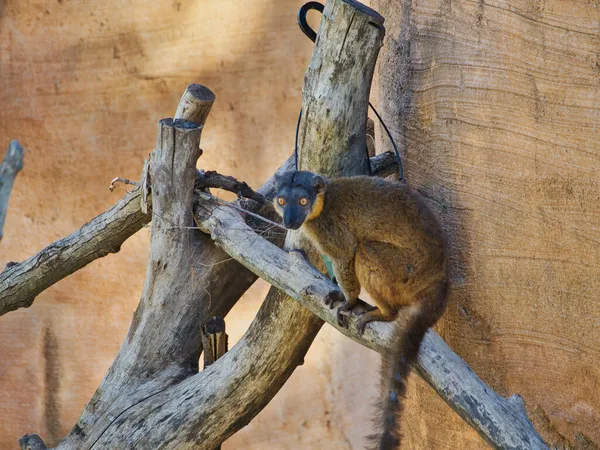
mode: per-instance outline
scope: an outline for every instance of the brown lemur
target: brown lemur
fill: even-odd
[[[372,437],[376,449],[396,449],[400,443],[399,419],[406,390],[405,380],[409,372],[409,364],[416,359],[421,342],[428,328],[434,325],[443,313],[446,305],[447,281],[446,242],[441,226],[417,193],[405,184],[364,176],[330,179],[305,171],[291,171],[275,177],[275,209],[282,218],[285,228],[301,231],[320,251],[331,259],[335,276],[345,298],[344,304],[338,308],[337,315],[339,325],[348,326],[346,317],[357,303],[361,285],[370,294],[377,307],[361,315],[357,322],[358,332],[363,333],[366,323],[373,321],[393,321],[399,310],[405,309],[407,313],[396,325],[393,344],[387,354],[382,357],[382,395],[378,434]]]

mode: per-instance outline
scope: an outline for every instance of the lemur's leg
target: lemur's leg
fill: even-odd
[[[341,260],[337,259],[333,261],[333,267],[336,279],[345,297],[345,303],[338,308],[337,315],[338,325],[345,327],[349,326],[346,317],[351,310],[356,306],[361,287],[355,272],[354,259],[354,254],[351,259],[345,260]]]

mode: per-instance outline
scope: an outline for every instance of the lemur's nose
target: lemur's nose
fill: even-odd
[[[298,215],[293,212],[292,208],[284,210],[283,221],[284,226],[288,229],[296,230],[299,229],[302,224],[302,220],[297,220],[299,219]]]

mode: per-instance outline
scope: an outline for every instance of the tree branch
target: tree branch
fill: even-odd
[[[17,174],[23,167],[24,150],[23,149],[17,140],[12,140],[9,145],[7,152],[0,166],[0,242],[3,235],[3,229],[8,208],[9,197]]]
[[[263,204],[266,201],[264,196],[252,190],[246,182],[241,182],[231,176],[222,175],[214,171],[199,171],[196,181],[196,188],[216,188],[226,190],[237,194],[239,198],[247,198]]]
[[[9,264],[0,274],[0,316],[24,306],[29,308],[37,295],[55,283],[85,266],[96,259],[119,251],[121,244],[150,221],[150,214],[142,214],[140,207],[140,188],[134,188],[107,211],[92,220],[70,235],[50,245],[37,254],[20,263]]]
[[[40,293],[57,282],[85,266],[96,259],[118,251],[123,242],[151,220],[151,213],[143,214],[140,208],[141,192],[140,187],[135,187],[108,210],[95,218],[70,235],[53,243],[35,255],[20,263],[9,264],[0,275],[0,316],[22,307],[29,307]],[[370,159],[376,175],[383,177],[394,173],[398,168],[392,153],[387,152]],[[274,218],[270,205],[265,205],[252,200],[242,200],[238,203],[245,209],[264,216]],[[257,195],[270,199],[275,195],[272,177],[257,191]],[[279,168],[278,172],[293,170],[293,155]],[[217,250],[213,264],[223,260],[227,257]],[[255,275],[249,274],[249,279],[243,290],[247,289],[255,279]],[[248,219],[259,231],[264,224]],[[236,261],[227,266],[232,269],[237,266]],[[225,282],[230,283],[230,278]]]
[[[147,197],[145,182],[141,188],[135,187],[111,208],[98,216],[67,237],[55,242],[22,263],[9,263],[0,276],[0,316],[22,307],[29,307],[40,293],[57,282],[85,266],[96,259],[118,251],[125,240],[151,221],[151,198]],[[189,120],[203,126],[215,99],[215,94],[202,85],[192,84],[187,87],[178,106],[175,118]],[[17,141],[12,141],[9,153],[14,144],[18,146]],[[0,196],[3,189],[0,185]],[[141,208],[142,203],[147,207]]]
[[[153,217],[174,222],[171,239],[161,238],[164,246],[169,242],[175,243],[157,260],[152,244],[145,289],[129,333],[107,375],[70,434],[58,447],[62,449],[91,448],[112,448],[133,445],[149,448],[161,448],[195,443],[198,448],[212,449],[248,422],[267,404],[299,364],[322,324],[321,320],[299,304],[275,291],[266,298],[256,319],[240,344],[201,374],[194,375],[200,351],[198,326],[214,315],[224,316],[256,277],[215,247],[208,236],[193,230],[180,219],[188,214],[179,208],[174,214],[162,214],[153,206]],[[306,75],[311,85],[302,107],[307,113],[303,121],[300,153],[307,169],[319,170],[328,175],[351,175],[367,171],[364,156],[367,100],[375,61],[383,37],[382,18],[369,9],[360,7],[353,0],[330,0],[325,8],[322,30],[329,30],[329,39],[317,42],[315,53],[321,69]],[[177,151],[171,165],[162,167],[171,183],[157,183],[156,167],[150,164],[153,198],[156,203],[157,188],[162,195],[165,188],[178,189],[179,195],[187,196],[190,186],[175,183],[180,177],[173,172],[188,164],[177,158]],[[320,144],[325,138],[331,147],[328,156],[311,166],[311,156],[326,152]],[[330,90],[334,87],[341,88],[330,96],[319,93],[320,89]],[[354,99],[349,108],[346,103],[349,94]],[[172,271],[158,283],[158,275]],[[185,271],[182,257],[187,257],[188,266]],[[322,125],[326,134],[314,132]],[[260,357],[253,356],[251,352],[260,352]],[[338,73],[332,81],[331,71]],[[222,395],[214,395],[219,388]]]
[[[196,208],[196,220],[203,231],[210,233],[215,242],[232,257],[277,288],[299,301],[302,305],[347,336],[365,346],[381,353],[391,344],[393,324],[382,322],[369,323],[363,336],[358,333],[353,320],[348,329],[338,326],[335,311],[325,306],[324,300],[329,293],[339,290],[337,286],[307,263],[304,259],[288,254],[256,235],[252,229],[243,223],[239,214],[231,208],[201,199]],[[424,339],[415,369],[420,376],[433,387],[446,402],[493,447],[505,449],[543,449],[547,448],[527,417],[521,397],[516,395],[505,400],[479,379],[466,363],[448,347],[435,331],[430,330]]]

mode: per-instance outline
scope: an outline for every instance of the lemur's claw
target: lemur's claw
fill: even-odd
[[[368,322],[368,321],[363,320],[359,319],[356,324],[358,333],[361,335],[365,334],[364,333],[365,327]]]
[[[348,328],[348,318],[352,313],[353,309],[356,305],[356,301],[348,301],[346,300],[343,305],[340,306],[337,311],[337,317],[338,323],[341,327]]]
[[[333,309],[336,303],[340,302],[344,302],[345,300],[344,294],[340,291],[332,291],[327,294],[327,295],[324,300],[325,305],[329,307],[331,309]]]

